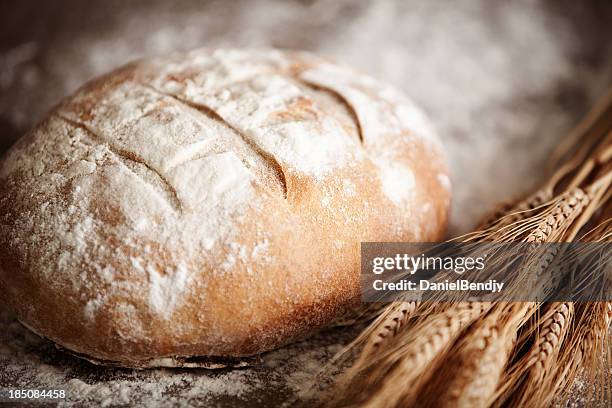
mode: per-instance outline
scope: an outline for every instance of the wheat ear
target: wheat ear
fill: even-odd
[[[581,188],[576,188],[564,194],[557,200],[555,204],[544,218],[534,230],[530,232],[525,241],[529,243],[556,242],[567,231],[571,224],[580,214],[589,202],[589,197]]]
[[[499,225],[494,225],[487,229],[474,232],[458,238],[470,242],[486,241],[493,242],[515,242],[519,241],[534,242],[555,242],[564,234],[578,215],[589,202],[589,196],[583,189],[576,187],[543,204],[536,207],[531,211],[511,213],[507,222],[502,218]],[[522,208],[523,204],[518,204],[515,208]]]
[[[511,225],[528,218],[539,208],[552,199],[552,189],[541,189],[521,200],[518,203],[514,202],[505,203],[500,205],[480,223],[478,230],[492,230]]]
[[[365,396],[364,407],[392,407],[400,405],[405,406],[415,399],[415,393],[423,379],[422,375],[435,358],[448,349],[463,329],[477,319],[491,307],[491,303],[479,302],[461,302],[437,308],[440,310],[428,314],[426,319],[422,319],[402,334],[401,342],[397,342],[384,353],[385,359],[385,364],[379,365],[369,373],[370,379],[382,380],[374,392]]]
[[[380,349],[392,342],[404,329],[420,303],[417,301],[398,301],[389,304],[382,312],[379,311],[378,317],[373,321],[362,331],[358,337],[349,344],[330,361],[329,365],[336,365],[345,360],[346,356],[351,355],[354,350],[361,350],[359,356],[352,364],[350,371],[354,373],[358,373],[362,372],[377,362],[381,357]],[[354,377],[343,374],[336,382],[332,399],[329,405],[339,404],[347,390],[353,383]]]
[[[559,303],[553,303],[543,318],[543,321],[537,334],[534,346],[525,365],[533,367],[531,374],[536,383],[539,383],[546,372],[553,364],[566,336],[571,323],[574,307],[573,302],[561,302]]]
[[[550,405],[556,393],[562,399],[566,398],[573,383],[580,373],[586,375],[588,384],[598,384],[601,391],[610,393],[610,383],[605,381],[611,367],[610,354],[610,325],[612,318],[612,302],[589,302],[578,305],[578,310],[570,332],[568,336],[567,346],[563,348],[558,360],[558,369],[554,380],[545,388],[541,389],[542,394],[548,397],[541,402]],[[602,375],[602,381],[596,381],[597,374]]]
[[[367,339],[364,348],[364,355],[373,352],[387,344],[404,329],[408,321],[418,307],[419,302],[415,301],[409,302],[396,302],[389,308],[383,312],[375,322],[374,328],[371,332],[365,331]]]
[[[373,322],[369,324],[367,328],[362,331],[359,336],[344,349],[349,350],[361,348],[360,358],[353,364],[353,368],[360,372],[363,367],[359,362],[369,365],[377,350],[389,342],[402,331],[418,306],[419,302],[415,301],[395,301],[384,309]],[[340,352],[333,360],[337,360],[344,353]],[[369,363],[364,362],[368,359]]]
[[[494,399],[499,380],[507,363],[516,340],[517,329],[524,321],[526,316],[530,315],[536,306],[529,303],[497,303],[487,315],[470,326],[445,357],[440,360],[439,366],[432,369],[429,382],[420,393],[427,402],[425,405],[437,407],[487,407]]]
[[[489,214],[479,225],[479,230],[486,230],[492,228],[498,228],[518,222],[531,216],[536,209],[553,198],[555,192],[560,186],[564,178],[573,172],[587,160],[587,155],[601,144],[605,144],[605,138],[600,137],[610,130],[612,118],[612,87],[597,103],[585,118],[574,128],[569,136],[561,143],[557,147],[553,155],[552,163],[559,164],[558,168],[541,188],[527,197],[502,204]],[[564,163],[560,163],[563,157],[567,159]]]
[[[558,369],[558,356],[567,339],[574,313],[574,304],[570,302],[556,302],[549,305],[537,326],[535,331],[529,331],[526,336],[531,339],[531,345],[525,355],[516,361],[503,377],[498,392],[499,396],[494,406],[509,405],[513,406],[540,407],[548,397],[541,392],[543,387],[549,389],[549,383],[554,380]]]

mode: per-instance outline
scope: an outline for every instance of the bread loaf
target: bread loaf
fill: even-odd
[[[441,147],[424,115],[405,96],[365,75],[306,53],[269,50],[199,50],[164,58],[137,61],[90,82],[55,107],[42,122],[13,146],[0,164],[0,298],[26,326],[63,347],[93,361],[130,366],[179,365],[191,357],[242,357],[276,348],[321,327],[359,302],[360,241],[434,241],[444,237],[451,188]]]

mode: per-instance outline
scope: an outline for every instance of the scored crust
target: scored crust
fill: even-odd
[[[249,356],[281,346],[327,324],[359,302],[360,241],[436,241],[444,236],[450,197],[450,186],[443,151],[425,116],[401,93],[357,72],[306,53],[270,50],[198,50],[183,54],[134,62],[87,84],[57,106],[9,151],[0,165],[0,298],[28,327],[65,348],[94,360],[129,366],[148,366],[192,356],[231,357]]]

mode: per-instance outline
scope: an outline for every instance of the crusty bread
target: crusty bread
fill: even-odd
[[[431,241],[443,238],[451,193],[442,149],[424,115],[406,98],[393,89],[352,70],[301,52],[220,50],[199,50],[170,57],[138,61],[88,83],[52,110],[46,118],[7,153],[0,168],[0,298],[30,329],[70,350],[93,360],[129,366],[173,365],[188,356],[249,356],[280,346],[326,324],[359,302],[359,250],[361,241]]]

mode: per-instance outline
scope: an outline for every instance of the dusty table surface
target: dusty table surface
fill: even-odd
[[[310,50],[354,66],[405,91],[429,114],[446,146],[453,174],[454,200],[450,233],[465,232],[496,203],[528,191],[545,175],[545,162],[554,146],[612,81],[612,3],[605,1],[523,1],[491,2],[486,0],[421,2],[413,1],[185,1],[72,1],[49,2],[27,1],[1,3],[0,10],[0,150],[4,150],[43,116],[52,105],[88,79],[139,57],[201,47],[276,47]],[[264,406],[288,404],[314,377],[322,365],[353,337],[356,329],[334,329],[265,355],[255,367],[236,370],[136,370],[99,368],[56,350],[52,344],[28,332],[5,310],[0,311],[0,386],[67,388],[71,401],[101,405],[161,405]],[[570,404],[577,406],[591,405],[577,393]]]

